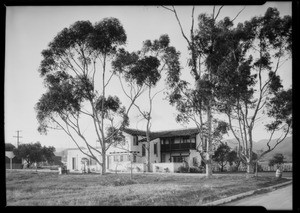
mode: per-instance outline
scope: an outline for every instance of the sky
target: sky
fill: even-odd
[[[188,79],[189,71],[186,67],[188,57],[187,44],[182,36],[174,15],[169,11],[157,6],[6,6],[5,64],[4,111],[5,143],[17,144],[17,130],[21,130],[20,135],[20,143],[29,143],[39,141],[44,146],[65,147],[75,147],[74,143],[61,131],[50,130],[47,135],[41,135],[37,130],[38,124],[34,107],[45,90],[42,79],[39,75],[38,70],[42,58],[41,53],[58,32],[79,20],[88,20],[93,24],[107,17],[114,17],[119,19],[127,33],[127,43],[125,48],[129,51],[135,51],[141,48],[143,40],[151,40],[158,39],[161,34],[168,34],[170,38],[170,44],[181,52],[182,76]],[[269,2],[264,5],[256,6],[224,6],[219,15],[220,20],[226,16],[233,18],[244,8],[240,15],[236,18],[235,23],[243,22],[257,15],[263,15],[268,7],[276,7],[279,11],[281,16],[291,15],[291,2]],[[195,125],[191,124],[183,126],[175,122],[176,109],[170,106],[163,93],[161,93],[155,97],[154,103],[152,127],[152,131],[163,130],[179,129]],[[175,6],[185,32],[188,36],[191,23],[191,16],[192,6]],[[292,86],[292,75],[291,60],[289,60],[279,70],[285,89]],[[122,94],[117,79],[113,79],[108,89],[110,94],[117,94],[125,105],[129,102]],[[132,111],[129,115],[131,128],[145,129],[144,121],[140,121],[137,111]],[[258,140],[268,138],[263,129],[263,125],[258,125],[255,131],[254,140]],[[212,6],[196,6],[195,15],[202,13],[212,13]],[[145,108],[145,99],[140,99],[139,103]],[[162,80],[157,89],[165,87]],[[89,130],[89,123],[84,127]]]

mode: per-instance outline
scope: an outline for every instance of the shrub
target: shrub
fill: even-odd
[[[112,182],[113,187],[114,186],[121,186],[128,185],[137,184],[137,181],[130,179],[118,179]]]
[[[237,172],[238,170],[238,168],[235,164],[234,166],[230,166],[228,170],[228,171],[233,172]]]
[[[190,167],[190,171],[189,169],[190,173],[202,173],[202,169],[198,167]]]
[[[183,166],[180,166],[178,169],[179,173],[187,173],[188,172],[188,168]]]

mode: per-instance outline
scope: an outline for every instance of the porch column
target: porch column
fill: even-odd
[[[169,143],[170,153],[170,162],[172,162],[172,155],[171,157],[172,153],[172,146],[171,145],[172,141],[173,140],[169,139]]]

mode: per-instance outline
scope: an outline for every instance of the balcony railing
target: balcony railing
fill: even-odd
[[[162,144],[161,147],[161,152],[170,152],[171,150],[174,151],[183,150],[196,149],[196,143],[184,143],[180,144]]]

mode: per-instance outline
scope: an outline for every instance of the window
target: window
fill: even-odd
[[[123,155],[120,155],[120,162],[124,161],[123,160]]]
[[[72,159],[72,169],[75,170],[77,169],[76,160],[76,158],[74,156]]]
[[[133,138],[133,144],[134,146],[138,146],[138,136],[134,135]]]
[[[144,144],[142,144],[142,156],[145,156],[146,152],[146,145]]]
[[[183,160],[186,160],[184,156],[173,156],[173,162],[183,162]]]
[[[164,159],[166,159],[166,155],[164,154],[163,153],[161,157],[161,162],[163,163],[167,161]]]
[[[96,165],[96,160],[91,158],[90,161],[90,165]]]
[[[173,143],[175,144],[179,144],[181,142],[180,138],[175,138],[177,139],[173,139]]]
[[[116,154],[114,157],[114,162],[117,162],[118,160],[118,156]]]
[[[154,155],[157,155],[157,144],[155,142],[154,147]]]

